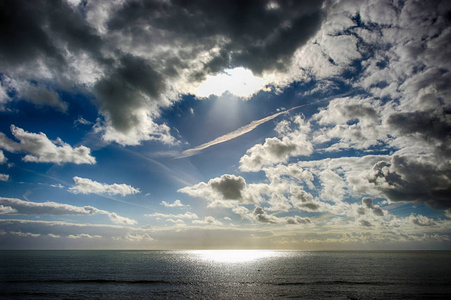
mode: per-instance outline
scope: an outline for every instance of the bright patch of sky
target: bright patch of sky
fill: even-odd
[[[0,18],[6,26],[0,31],[0,249],[110,248],[115,249],[319,249],[451,249],[451,118],[450,1],[369,1],[211,1],[195,0],[186,2],[150,0],[104,1],[28,1],[8,0],[0,2]],[[244,251],[243,262],[256,256]]]
[[[224,70],[222,73],[210,76],[203,82],[200,85],[194,92],[196,96],[205,98],[214,95],[219,96],[226,92],[239,97],[247,98],[263,88],[265,84],[265,80],[253,75],[251,70],[240,67],[238,68]]]

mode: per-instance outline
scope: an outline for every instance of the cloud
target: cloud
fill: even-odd
[[[211,225],[223,225],[223,223],[211,216],[207,216],[202,220],[195,220],[191,222],[194,224]]]
[[[286,217],[285,219],[288,225],[289,224],[295,224],[293,225],[300,224],[310,224],[312,223],[310,219],[311,218],[304,217],[306,218],[303,218],[299,216],[294,216],[296,217]]]
[[[422,157],[410,157],[394,155],[389,162],[383,161],[376,163],[370,171],[366,172],[365,177],[366,181],[362,187],[366,189],[375,189],[392,201],[396,201],[425,202],[428,206],[438,209],[446,209],[450,207],[449,196],[451,189],[451,174],[449,171],[451,168],[448,163],[439,162],[432,158],[427,161]]]
[[[323,203],[314,199],[314,197],[309,193],[302,189],[292,189],[290,201],[294,208],[305,211],[310,212],[314,212],[327,211],[327,206]]]
[[[223,196],[224,199],[237,200],[241,200],[242,196],[241,192],[245,187],[246,183],[244,178],[231,175],[224,175],[220,177],[222,178],[217,178],[209,181],[209,185],[216,191]]]
[[[116,237],[119,235],[124,235],[129,232],[143,233],[143,229],[138,229],[138,227],[134,227],[119,225],[92,224],[78,223],[73,223],[66,221],[53,221],[31,220],[25,220],[9,219],[7,220],[0,220],[1,226],[5,231],[10,231],[19,230],[23,232],[32,232],[41,236],[50,234],[57,235],[61,237],[64,237],[68,235],[88,234],[92,236],[99,235],[103,237]]]
[[[86,239],[101,238],[101,236],[99,235],[92,235],[84,233],[82,234],[72,235],[68,235],[67,238],[72,239]]]
[[[437,224],[434,220],[424,216],[420,215],[411,215],[410,217],[412,221],[413,224],[420,226],[436,226]]]
[[[119,57],[119,66],[112,70],[109,75],[103,78],[96,83],[94,87],[94,91],[100,102],[100,109],[106,117],[106,126],[103,127],[104,134],[103,138],[107,141],[114,141],[120,144],[127,145],[136,145],[145,140],[159,140],[170,144],[175,142],[169,132],[169,126],[155,124],[153,119],[157,114],[159,107],[167,106],[170,104],[169,100],[164,98],[161,94],[165,89],[165,83],[161,75],[150,66],[145,59],[130,54]]]
[[[373,213],[378,216],[384,216],[384,213],[382,209],[378,206],[373,204],[373,199],[368,197],[364,197],[363,199],[362,197],[362,204],[367,208],[371,210],[372,210]]]
[[[345,149],[361,149],[364,151],[371,147],[377,146],[388,140],[389,131],[382,125],[381,116],[383,109],[381,102],[370,98],[352,97],[354,98],[346,97],[332,100],[327,107],[320,110],[321,111],[313,116],[311,121],[317,122],[322,126],[322,130],[315,133],[314,143],[317,145],[325,144],[330,146],[323,151],[339,151]],[[335,140],[332,145],[327,144]]]
[[[271,225],[242,227],[218,226],[187,226],[182,229],[177,226],[154,226],[134,227],[115,225],[72,223],[65,221],[19,220],[0,220],[0,244],[2,249],[25,248],[31,244],[37,249],[58,249],[62,248],[81,249],[87,249],[100,248],[106,244],[115,249],[147,249],[155,247],[165,249],[198,248],[203,244],[202,248],[229,249],[231,244],[236,243],[247,248],[255,247],[273,249],[283,244],[285,248],[318,250],[332,247],[338,243],[347,249],[365,248],[369,246],[395,249],[414,245],[428,249],[435,247],[439,248],[443,242],[450,241],[448,220],[434,220],[439,226],[419,226],[414,224],[409,217],[395,217],[379,230],[375,230],[381,225],[370,220],[374,226],[368,227],[362,226],[356,227],[356,222],[352,222],[334,219],[334,223],[316,218],[315,224],[299,225],[293,225],[285,223]],[[76,240],[68,239],[66,235],[77,235],[80,234],[98,235],[102,237],[97,239],[80,239]],[[38,236],[30,241],[10,232],[30,233]],[[143,239],[131,240],[124,238],[129,234],[135,236],[149,235],[154,241]],[[60,238],[51,238],[49,234],[60,236]],[[316,227],[320,221],[321,228]],[[295,230],[299,227],[303,230]],[[209,239],[204,238],[209,235]]]
[[[5,181],[5,182],[9,181],[10,176],[8,174],[4,174],[0,173],[0,181]]]
[[[138,189],[126,184],[111,184],[111,185],[90,180],[90,179],[78,177],[72,177],[76,185],[70,188],[69,187],[69,191],[73,193],[89,194],[90,193],[101,194],[120,195],[124,196],[132,194],[140,193],[139,189]]]
[[[160,213],[146,214],[143,216],[158,217],[166,218],[185,219],[198,219],[198,217],[195,213],[189,212],[187,212],[183,214],[168,214]]]
[[[124,239],[128,241],[134,242],[147,241],[153,241],[154,239],[147,233],[140,234],[138,233],[134,234],[130,233],[128,233],[122,237]]]
[[[439,155],[445,157],[451,157],[451,121],[444,112],[437,113],[433,112],[418,112],[408,112],[391,114],[387,119],[387,124],[393,131],[409,141],[411,140],[418,144],[419,142],[423,142],[424,146],[435,152]]]
[[[49,186],[56,188],[62,189],[65,187],[61,184],[59,183],[57,184],[52,184]]]
[[[74,119],[73,125],[74,127],[78,127],[80,125],[92,125],[93,123],[87,120],[80,115],[75,121]]]
[[[166,207],[185,207],[188,205],[181,204],[183,203],[179,200],[175,200],[173,203],[169,203],[165,201],[162,201],[160,204]]]
[[[261,223],[274,224],[292,224],[290,225],[297,224],[311,224],[311,220],[308,218],[303,218],[298,216],[290,217],[277,217],[273,215],[270,215],[264,211],[262,207],[256,206],[252,213],[252,217],[257,221]]]
[[[95,127],[105,141],[128,145],[139,145],[142,141],[155,140],[170,144],[176,143],[168,126],[156,122],[162,109],[177,101],[181,93],[192,93],[208,76],[217,74],[225,69],[245,68],[257,75],[287,68],[295,51],[306,43],[320,27],[323,17],[322,1],[280,1],[276,9],[267,8],[267,3],[253,0],[232,2],[224,4],[201,0],[184,3],[177,1],[168,2],[131,0],[127,1],[112,1],[108,3],[82,2],[77,5],[63,1],[56,4],[48,1],[39,5],[25,1],[5,1],[0,8],[2,21],[6,24],[1,31],[0,66],[3,71],[1,93],[2,103],[21,99],[40,105],[47,105],[63,111],[68,110],[68,104],[61,100],[60,91],[70,92],[79,89],[95,95],[95,102],[102,117]]]
[[[127,33],[140,32],[141,36],[133,35],[130,40],[135,45],[152,36],[154,32],[143,28],[159,28],[167,32],[168,37],[162,42],[171,44],[171,41],[185,42],[188,51],[201,41],[211,49],[215,46],[223,50],[216,53],[210,53],[211,57],[205,62],[204,71],[214,72],[221,68],[229,66],[242,66],[250,69],[255,73],[260,73],[265,69],[282,68],[284,63],[288,62],[294,51],[304,43],[319,27],[321,20],[321,1],[316,2],[300,1],[293,3],[280,1],[278,9],[268,9],[266,3],[258,1],[235,1],[227,4],[213,3],[203,0],[186,3],[176,2],[164,3],[137,1],[126,2],[109,20],[108,25],[110,30],[123,34]],[[165,14],[161,12],[171,12]]]
[[[184,226],[186,225],[185,221],[184,221],[181,219],[167,219],[164,221],[172,223],[179,226]]]
[[[116,224],[129,225],[133,225],[137,223],[136,221],[131,219],[120,216],[113,212],[104,211],[91,206],[85,206],[81,207],[53,202],[44,202],[40,203],[11,198],[6,198],[0,197],[0,202],[4,214],[36,215],[89,215],[100,214],[107,215],[112,222]]]
[[[264,223],[277,224],[279,220],[277,217],[269,215],[260,207],[256,207],[252,213],[255,219],[259,222]]]
[[[80,207],[67,204],[63,204],[54,202],[46,202],[40,203],[25,201],[19,199],[11,198],[5,198],[1,197],[0,202],[3,205],[7,205],[15,209],[17,214],[33,215],[36,214],[61,215],[91,215],[101,211],[93,207],[89,206]]]
[[[9,234],[21,237],[29,238],[29,237],[33,238],[37,238],[41,236],[40,234],[36,234],[29,232],[14,231],[10,231]]]
[[[314,149],[310,141],[309,143],[306,133],[310,130],[303,120],[299,115],[293,119],[293,125],[297,128],[293,130],[289,130],[290,124],[283,120],[276,128],[283,137],[281,138],[266,138],[264,144],[258,144],[247,150],[246,154],[240,159],[240,170],[247,172],[255,172],[260,170],[264,166],[287,162],[290,157],[304,155],[310,155]]]
[[[63,163],[86,164],[95,164],[96,160],[91,154],[90,148],[83,146],[75,147],[75,148],[64,142],[59,138],[54,141],[49,140],[46,135],[42,132],[38,134],[28,132],[11,124],[11,131],[14,136],[20,142],[18,143],[8,138],[4,133],[0,133],[0,147],[9,152],[21,152],[30,153],[23,157],[23,161],[28,162],[32,162],[55,163],[59,164]]]
[[[262,166],[266,166],[288,161],[289,157],[293,156],[306,155],[310,154],[312,152],[312,148],[309,142],[301,143],[297,143],[286,137],[281,139],[275,138],[267,138],[263,145],[258,144],[247,150],[246,155],[240,159],[240,169],[243,171],[256,171],[260,170]]]
[[[18,212],[18,211],[10,206],[8,206],[0,205],[0,214],[14,214]]]
[[[359,224],[362,226],[367,227],[371,227],[373,226],[372,223],[366,220],[361,219],[360,221],[359,219]]]
[[[62,101],[50,85],[43,83],[51,79],[57,79],[62,86],[73,80],[71,77],[78,75],[71,72],[72,63],[70,59],[70,54],[76,54],[81,55],[89,53],[93,56],[99,56],[101,38],[96,36],[83,19],[82,15],[76,12],[63,1],[56,3],[44,2],[39,5],[25,1],[7,1],[2,3],[1,11],[2,11],[1,19],[6,25],[1,32],[2,38],[0,57],[0,64],[4,72],[13,78],[12,81],[19,83],[15,87],[19,97],[37,104],[46,104],[62,110],[67,109],[67,104]],[[33,78],[37,83],[31,84]]]
[[[192,186],[188,186],[178,190],[178,192],[184,193],[194,197],[197,197],[205,199],[210,202],[210,206],[216,206],[233,207],[237,202],[250,203],[254,202],[253,196],[249,189],[243,177],[227,174],[225,174],[220,177],[214,178],[208,181],[208,183],[201,182]]]
[[[134,225],[138,222],[132,219],[120,216],[113,212],[108,212],[107,214],[112,223],[123,225]]]
[[[359,218],[361,217],[359,216],[365,216],[365,218],[370,218],[374,221],[378,221],[373,217],[390,217],[390,215],[387,211],[382,209],[380,206],[376,205],[373,204],[373,199],[369,197],[363,197],[362,200],[362,205],[358,205],[356,208],[356,212]]]
[[[46,105],[51,106],[59,110],[63,111],[67,111],[68,105],[60,99],[58,94],[45,85],[39,84],[33,84],[21,82],[16,84],[15,88],[20,91],[19,96],[24,99],[32,103],[39,105]]]
[[[3,151],[0,150],[0,164],[2,164],[6,162],[7,160],[7,159],[4,155]]]

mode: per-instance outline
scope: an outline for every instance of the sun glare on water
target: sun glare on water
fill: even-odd
[[[198,255],[200,259],[208,261],[223,263],[235,263],[248,262],[260,259],[265,258],[273,257],[278,255],[278,251],[264,250],[198,250],[192,252]]]
[[[209,76],[194,92],[198,97],[207,97],[211,95],[215,95],[219,96],[227,91],[236,96],[247,98],[257,91],[263,88],[265,84],[265,80],[259,77],[254,76],[250,70],[240,67],[232,69],[227,69],[222,73],[213,76]]]

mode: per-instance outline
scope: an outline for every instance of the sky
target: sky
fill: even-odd
[[[451,1],[373,0],[276,1],[252,0],[211,1],[203,0],[26,1],[8,0],[0,1],[0,249],[289,249],[312,250],[451,249]]]

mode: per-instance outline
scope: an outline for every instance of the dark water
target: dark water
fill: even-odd
[[[289,251],[133,251],[0,251],[0,299],[221,299],[418,299],[451,299],[451,252],[311,252]]]

